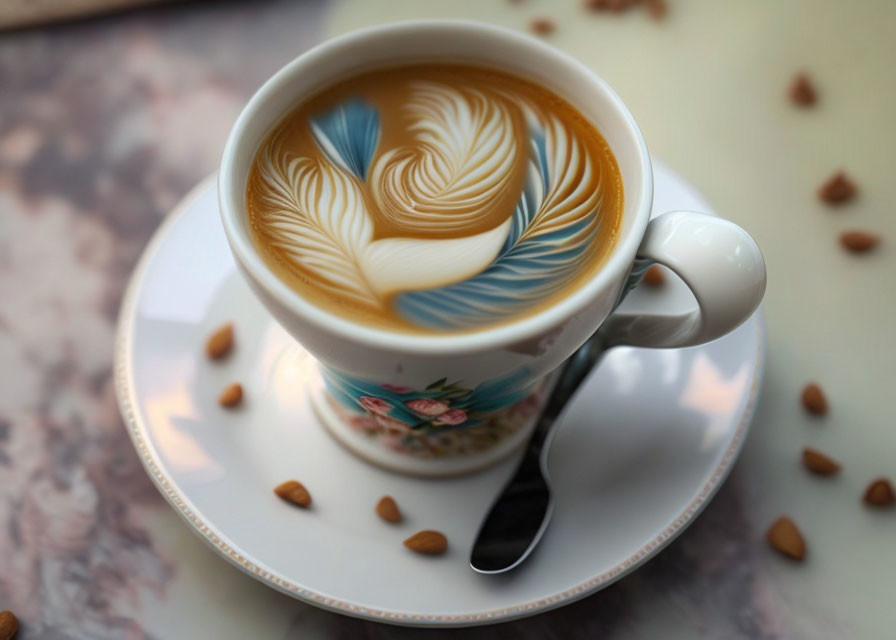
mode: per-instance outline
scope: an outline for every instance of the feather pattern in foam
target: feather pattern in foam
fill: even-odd
[[[260,214],[268,243],[277,249],[300,269],[327,283],[333,293],[358,304],[380,308],[382,304],[369,285],[360,267],[360,257],[373,238],[373,227],[360,187],[352,176],[342,169],[327,162],[301,157],[292,157],[275,147],[266,153],[261,164],[261,176],[268,188],[264,196],[267,205]]]
[[[552,116],[535,117],[530,109],[528,116],[530,131],[530,157],[524,191],[515,209],[509,234],[497,258],[481,273],[464,281],[440,288],[403,293],[395,299],[396,310],[410,322],[433,328],[473,328],[519,312],[543,300],[566,285],[587,262],[587,250],[599,227],[596,213],[601,203],[601,175],[583,146],[560,120]]]

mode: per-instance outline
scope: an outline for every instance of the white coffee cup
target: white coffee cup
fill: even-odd
[[[400,471],[432,475],[460,473],[488,465],[504,456],[525,440],[545,393],[547,376],[600,328],[605,346],[680,347],[706,343],[734,329],[755,311],[765,291],[766,275],[761,253],[752,238],[738,226],[719,218],[692,212],[670,212],[650,221],[653,181],[650,158],[640,130],[622,100],[602,79],[580,62],[534,38],[505,28],[467,21],[409,21],[364,29],[322,43],[284,66],[255,93],[238,118],[227,141],[219,174],[219,199],[224,228],[236,262],[257,296],[286,330],[321,363],[332,392],[315,394],[318,414],[339,440],[367,459]],[[267,133],[297,104],[340,79],[366,70],[425,61],[446,61],[486,66],[524,77],[564,97],[599,129],[616,156],[624,187],[624,209],[615,247],[599,271],[555,305],[518,320],[472,332],[430,335],[403,333],[352,322],[311,303],[274,274],[252,242],[246,208],[246,182],[255,154]],[[614,310],[625,291],[634,284],[651,261],[666,265],[689,285],[699,305],[699,311],[678,316],[658,307],[654,313],[624,314]]]

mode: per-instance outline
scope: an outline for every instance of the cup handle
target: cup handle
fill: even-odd
[[[739,226],[718,217],[687,211],[675,211],[658,216],[650,222],[638,251],[638,261],[635,270],[639,279],[650,263],[656,262],[669,268],[684,280],[694,294],[699,308],[695,311],[683,314],[633,313],[616,310],[601,327],[602,341],[607,347],[624,345],[661,348],[694,346],[713,340],[733,330],[748,318],[758,306],[764,294],[766,283],[766,271],[762,254],[752,237]]]

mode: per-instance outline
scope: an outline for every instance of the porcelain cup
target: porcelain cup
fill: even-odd
[[[227,141],[219,174],[219,200],[224,229],[238,267],[257,296],[279,323],[319,361],[324,382],[311,395],[321,421],[340,442],[370,461],[400,472],[437,476],[463,473],[482,468],[510,454],[527,438],[550,385],[550,374],[598,330],[605,348],[621,345],[663,348],[693,346],[715,339],[736,328],[756,310],[765,290],[766,276],[762,254],[747,232],[724,219],[695,212],[673,211],[650,220],[653,191],[651,160],[644,139],[631,114],[614,90],[586,65],[535,38],[500,27],[465,21],[412,21],[363,29],[326,41],[284,66],[255,93],[239,116]],[[525,77],[563,96],[599,129],[615,154],[624,184],[624,209],[617,240],[608,259],[592,277],[556,304],[518,320],[477,330],[434,334],[404,333],[356,323],[313,304],[275,275],[252,242],[246,208],[246,178],[262,139],[293,106],[342,77],[368,69],[418,61],[444,61],[477,64]],[[682,315],[658,308],[649,313],[625,314],[615,308],[652,262],[665,265],[686,282],[697,300],[698,310]]]

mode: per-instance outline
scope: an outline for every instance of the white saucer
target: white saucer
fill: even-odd
[[[417,626],[472,625],[526,616],[576,600],[613,582],[651,557],[683,530],[717,490],[736,457],[749,425],[762,371],[764,336],[759,314],[730,335],[700,348],[661,351],[620,348],[610,352],[568,409],[551,452],[550,467],[557,500],[552,523],[534,556],[510,575],[482,576],[468,568],[469,549],[484,513],[514,467],[516,456],[486,471],[459,479],[413,479],[368,465],[338,445],[317,423],[309,405],[306,381],[314,374],[314,362],[265,312],[236,271],[219,222],[214,181],[210,178],[195,188],[159,228],[135,270],[121,310],[116,351],[116,383],[120,407],[135,446],[150,476],[170,503],[205,541],[232,563],[264,583],[311,604],[358,617]],[[656,165],[656,211],[680,209],[710,210],[700,195],[661,165]],[[233,320],[239,344],[227,362],[211,364],[203,355],[203,342],[213,327]],[[449,538],[449,552],[440,557],[420,557],[402,547],[402,539],[423,528],[441,529]],[[660,291],[635,291],[624,304],[639,307],[661,297],[679,307],[695,304],[683,284],[676,279]],[[290,477],[305,483],[314,498],[314,508],[304,512],[275,498],[271,488]],[[392,494],[408,517],[401,525],[387,525],[374,514],[374,503],[384,494]],[[240,381],[246,389],[246,405],[231,413],[216,405],[218,392],[230,381]]]

